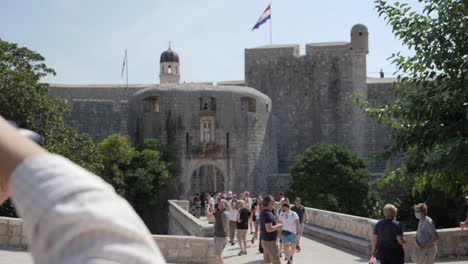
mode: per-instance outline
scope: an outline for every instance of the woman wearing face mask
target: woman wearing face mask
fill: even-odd
[[[437,251],[436,241],[439,239],[435,226],[434,222],[427,215],[427,204],[421,203],[414,207],[415,209],[415,216],[419,221],[416,237],[416,241],[417,245],[415,249],[416,264],[432,264],[434,263]]]
[[[407,242],[403,235],[403,229],[400,223],[396,221],[397,209],[394,205],[390,204],[384,205],[383,211],[385,218],[379,221],[375,226],[372,244],[372,257],[379,259],[381,264],[404,264],[404,251],[402,245]]]

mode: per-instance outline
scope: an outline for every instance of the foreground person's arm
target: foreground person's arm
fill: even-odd
[[[77,263],[166,263],[145,225],[127,202],[116,194],[112,187],[96,176],[62,157],[49,154],[33,143],[23,138],[0,117],[0,183],[2,187],[0,199],[5,199],[9,193],[6,187],[11,191],[12,199],[19,214],[24,219],[24,227],[28,240],[28,245],[36,264]]]

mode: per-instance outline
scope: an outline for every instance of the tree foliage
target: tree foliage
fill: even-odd
[[[424,6],[421,12],[414,11],[408,4],[398,2],[390,4],[382,0],[375,0],[376,7],[380,16],[384,17],[395,35],[406,46],[414,51],[413,55],[405,56],[398,52],[389,57],[398,70],[398,82],[392,87],[397,99],[392,104],[375,106],[363,99],[358,100],[361,106],[370,117],[391,128],[392,147],[388,149],[389,153],[402,153],[406,161],[406,175],[414,178],[414,188],[421,192],[428,186],[433,186],[452,193],[458,192],[462,189],[468,190],[468,58],[467,35],[468,31],[467,6],[462,0],[419,0]]]
[[[300,196],[306,206],[310,206],[316,208],[363,216],[368,216],[372,209],[368,206],[370,203],[370,193],[371,173],[367,170],[365,162],[343,145],[325,143],[312,146],[296,158],[291,168],[293,181],[291,187],[291,195],[296,196]]]
[[[68,110],[66,104],[60,99],[52,100],[48,94],[48,84],[41,83],[40,79],[50,74],[55,74],[54,70],[46,66],[43,56],[24,47],[20,47],[16,44],[7,42],[0,39],[0,115],[17,123],[20,127],[32,130],[40,134],[43,140],[42,145],[51,152],[63,155],[91,171],[96,172],[100,169],[100,162],[97,156],[96,148],[88,134],[79,133],[64,122],[64,115]]]
[[[455,193],[446,193],[437,188],[428,186],[422,191],[416,192],[413,187],[416,179],[407,174],[406,168],[402,168],[401,170],[391,171],[386,176],[381,178],[378,182],[376,189],[379,194],[380,205],[388,203],[394,204],[398,209],[398,220],[403,223],[406,231],[416,230],[418,222],[414,215],[414,205],[422,202],[428,204],[429,213],[430,217],[434,220],[438,228],[442,228],[457,227],[463,218],[463,210],[464,198],[461,190]]]
[[[94,172],[98,172],[101,168],[101,164],[96,152],[96,148],[89,135],[80,133],[65,123],[63,116],[67,111],[66,105],[61,99],[52,100],[48,94],[48,85],[40,82],[41,78],[51,74],[55,74],[54,70],[46,66],[43,56],[24,47],[20,47],[16,44],[7,42],[0,39],[0,115],[9,120],[15,121],[20,127],[35,131],[42,136],[42,145],[51,152],[63,155],[84,167]],[[0,215],[16,217],[15,209],[9,200],[0,209]]]
[[[155,139],[147,139],[140,145],[136,147],[132,147],[127,138],[121,135],[115,134],[103,140],[98,146],[98,150],[101,156],[103,163],[103,170],[100,175],[115,188],[118,193],[127,199],[140,214],[144,213],[147,209],[158,205],[159,201],[159,193],[165,188],[172,183],[177,174],[178,166],[174,159],[170,159],[174,156],[167,146],[162,145]]]

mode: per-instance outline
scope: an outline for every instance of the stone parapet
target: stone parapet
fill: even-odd
[[[451,228],[447,229],[443,229],[437,230],[439,236],[439,240],[437,242],[437,259],[442,260],[468,260],[468,231],[461,232],[460,228]],[[414,253],[415,247],[416,232],[407,232],[404,234],[408,242],[404,245],[405,255],[405,260],[410,262]]]
[[[206,238],[187,236],[154,235],[153,237],[160,249],[163,255],[168,263],[202,263],[215,264],[216,260],[214,242],[214,238]]]
[[[213,224],[208,224],[198,219],[188,212],[188,201],[169,200],[169,235],[187,235],[201,237],[212,237],[214,232],[213,228]]]
[[[27,244],[26,237],[23,228],[23,222],[21,219],[15,218],[0,217],[0,247],[5,248],[18,248],[25,249]]]

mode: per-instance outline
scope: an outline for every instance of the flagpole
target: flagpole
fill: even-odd
[[[126,70],[126,81],[127,91],[128,89],[128,63],[127,54],[127,50],[125,50],[125,58],[126,64],[125,62]]]
[[[272,7],[270,2],[270,45],[272,45]]]

